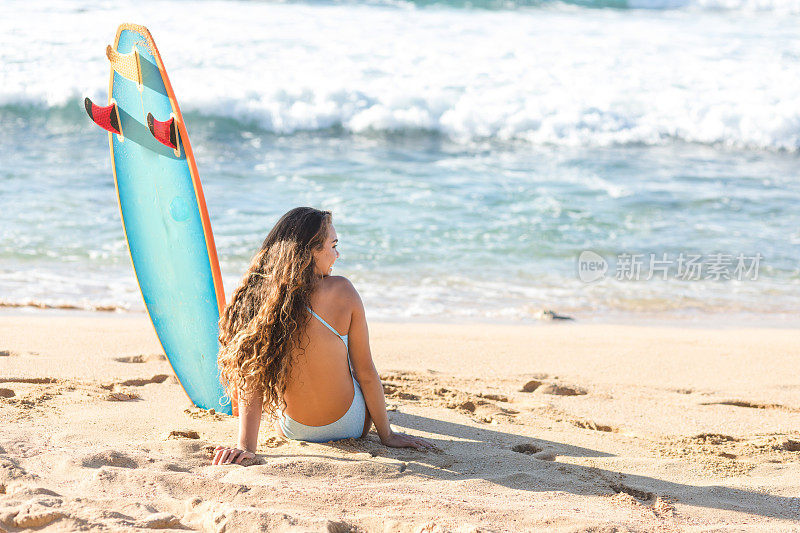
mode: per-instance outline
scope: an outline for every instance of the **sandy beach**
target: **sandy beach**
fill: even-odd
[[[384,383],[392,428],[433,440],[441,452],[385,448],[373,430],[366,439],[317,444],[280,439],[265,417],[259,438],[259,464],[251,466],[211,466],[211,448],[235,443],[237,419],[193,408],[175,378],[145,314],[20,313],[0,318],[0,532],[36,528],[45,531],[101,529],[130,532],[145,529],[223,531],[785,531],[800,530],[800,396],[798,330],[777,328],[721,329],[563,323],[529,325],[372,323],[373,356]]]

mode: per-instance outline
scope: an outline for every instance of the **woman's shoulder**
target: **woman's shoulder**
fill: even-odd
[[[342,276],[327,276],[322,281],[322,285],[317,297],[320,305],[326,307],[338,310],[338,312],[351,312],[362,307],[360,296],[351,282],[346,278]]]
[[[354,286],[349,279],[343,276],[326,276],[323,280],[323,287],[324,291],[329,293],[333,297],[340,297],[345,298],[359,295]]]

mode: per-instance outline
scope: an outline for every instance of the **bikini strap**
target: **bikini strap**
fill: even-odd
[[[347,348],[347,343],[344,338],[347,335],[340,335],[337,330],[328,323],[323,319],[309,307],[307,307],[310,313],[315,317],[326,327],[344,342]]]

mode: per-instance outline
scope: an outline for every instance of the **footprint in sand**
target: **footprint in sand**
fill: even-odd
[[[222,420],[229,416],[218,413],[213,408],[208,410],[196,407],[192,407],[186,408],[183,412],[193,419],[216,420]]]
[[[167,471],[176,472],[186,473],[191,472],[191,469],[187,467],[178,465],[174,463],[168,463],[164,465],[164,467]]]
[[[328,533],[351,533],[355,531],[360,531],[358,526],[351,524],[347,522],[335,522],[332,520],[328,520],[328,522],[325,526],[325,531]]]
[[[4,493],[8,483],[8,482],[23,479],[28,480],[32,480],[36,479],[33,475],[28,473],[24,468],[19,465],[19,461],[10,457],[0,458],[0,486],[2,486]]]
[[[396,461],[388,462],[380,462],[364,459],[334,459],[330,457],[312,456],[286,456],[274,455],[264,463],[262,472],[267,475],[277,475],[283,478],[306,478],[322,476],[339,479],[344,478],[394,478],[407,475],[400,472]],[[395,454],[414,453],[409,450],[394,449]],[[235,482],[235,478],[228,481]]]
[[[800,440],[794,439],[781,434],[773,434],[771,435],[761,436],[754,439],[747,443],[749,447],[756,450],[761,453],[769,453],[777,451],[796,452],[800,452]],[[784,462],[783,460],[775,459],[770,462]],[[792,461],[797,460],[791,457]]]
[[[513,421],[515,415],[519,413],[518,411],[501,407],[483,399],[479,398],[474,398],[463,401],[456,401],[448,403],[446,407],[452,409],[457,409],[467,414],[473,415],[473,419],[479,422],[494,424],[499,424],[495,417],[502,416],[506,417],[508,421]]]
[[[276,448],[284,445],[288,443],[287,439],[277,436],[271,436],[258,442],[259,447],[272,448]]]
[[[197,431],[189,429],[179,429],[168,432],[167,439],[175,438],[198,439],[200,438],[199,434]]]
[[[460,403],[453,406],[452,408],[456,408],[467,411],[473,413],[475,412],[477,407],[475,403],[472,401],[466,401],[461,403]]]
[[[347,522],[341,521],[331,521],[329,520],[324,528],[327,533],[349,533],[359,531],[358,527]]]
[[[619,431],[618,429],[608,425],[598,424],[593,421],[589,420],[581,419],[573,419],[569,422],[578,427],[583,429],[587,429],[595,431],[616,433]]]
[[[529,455],[535,454],[543,451],[543,449],[531,443],[523,443],[512,446],[512,451]]]
[[[18,498],[27,497],[46,496],[61,497],[62,495],[52,490],[48,489],[44,487],[26,486],[18,486],[16,490],[13,491],[12,495]]]
[[[166,360],[166,356],[163,354],[152,354],[148,355],[139,355],[119,357],[113,359],[114,361],[122,363],[145,363],[155,361],[161,361]]]
[[[787,451],[792,452],[800,452],[800,441],[798,440],[788,439],[782,443],[782,448]]]
[[[733,436],[715,433],[702,433],[689,437],[676,437],[666,438],[660,443],[658,451],[662,456],[679,458],[690,461],[693,466],[720,476],[736,476],[743,475],[756,467],[756,463],[749,460],[743,462],[736,459],[743,457],[769,459],[781,459],[780,454],[763,439],[738,438]]]
[[[419,400],[420,396],[401,390],[399,385],[389,382],[384,382],[383,387],[385,396],[395,399],[412,400]]]
[[[61,392],[57,391],[48,391],[34,390],[21,397],[10,397],[6,399],[8,403],[24,409],[31,409],[42,406],[46,402],[52,399]]]
[[[480,392],[477,397],[483,398],[489,400],[508,402],[509,400],[507,396],[501,394],[489,393]]]
[[[135,393],[121,392],[111,392],[104,396],[104,399],[108,401],[127,401],[138,400],[142,398]]]
[[[45,384],[58,383],[60,380],[56,378],[46,377],[36,378],[14,377],[9,377],[5,378],[0,378],[0,383],[13,383],[36,384]]]
[[[123,381],[119,384],[123,386],[144,386],[150,384],[158,384],[162,383],[170,377],[166,374],[156,374],[152,378],[146,379],[140,378]]]
[[[164,382],[170,377],[166,374],[158,374],[150,378],[138,378],[117,382],[100,385],[101,388],[108,390],[113,390],[121,386],[144,386],[150,384],[159,384]]]
[[[80,466],[87,468],[93,468],[98,469],[104,466],[108,466],[126,468],[138,468],[139,464],[135,459],[123,453],[113,450],[109,450],[101,452],[95,453],[84,456],[80,461]]]
[[[676,512],[674,505],[677,500],[672,497],[660,495],[644,490],[619,484],[612,484],[608,487],[615,492],[610,498],[612,503],[629,508],[633,506],[646,508],[656,517],[663,520],[674,520]]]
[[[133,356],[118,357],[113,359],[114,361],[122,363],[145,363],[146,361],[145,357],[141,355],[135,355]]]
[[[571,396],[586,395],[587,391],[579,387],[553,383],[546,383],[539,379],[534,379],[525,383],[522,387],[520,391],[530,393],[534,392],[545,394],[563,396]]]
[[[531,455],[535,459],[543,461],[549,461],[551,462],[556,460],[556,454],[551,451],[544,451],[543,448],[531,443],[524,443],[512,446],[512,451],[513,451],[527,455]]]
[[[65,513],[60,511],[43,509],[38,512],[31,508],[17,514],[9,520],[15,528],[30,529],[35,529],[43,527],[50,524],[55,521],[69,516]]]
[[[396,380],[403,381],[408,379],[412,372],[406,371],[401,371],[391,371],[379,376],[382,381],[391,381]]]
[[[587,391],[582,388],[564,385],[554,384],[546,384],[538,388],[538,392],[545,394],[563,396],[571,396],[586,395]]]
[[[533,392],[545,382],[543,380],[550,378],[549,374],[543,373],[537,373],[530,375],[531,380],[525,383],[520,391],[521,392]]]
[[[520,392],[533,392],[543,384],[543,382],[539,380],[530,380],[524,384]]]
[[[738,442],[741,440],[732,436],[722,434],[710,433],[702,433],[689,438],[686,440],[697,443],[717,445],[729,442]]]
[[[711,402],[705,402],[700,405],[721,405],[755,409],[772,409],[793,412],[800,412],[800,409],[782,405],[780,404],[764,404],[738,400],[725,400],[727,401]]]
[[[624,485],[620,484],[611,484],[610,487],[616,494],[624,493],[629,495],[640,501],[647,502],[654,500],[655,496],[652,492],[647,491],[638,489]]]
[[[170,529],[177,528],[182,529],[179,518],[167,512],[163,512],[161,513],[155,513],[147,516],[139,522],[139,527],[146,529]]]

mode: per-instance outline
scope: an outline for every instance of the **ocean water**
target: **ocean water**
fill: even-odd
[[[100,103],[107,99],[108,65],[103,52],[123,20],[146,25],[154,35],[184,115],[202,179],[228,295],[279,215],[300,204],[333,210],[342,255],[334,272],[349,277],[361,293],[371,318],[532,321],[543,308],[585,319],[611,313],[693,316],[742,312],[786,317],[800,311],[800,75],[800,0],[407,1],[403,0],[283,2],[231,1],[44,2],[11,0],[0,5],[0,304],[144,310],[121,228],[105,133],[91,123],[81,107],[84,95]],[[700,271],[687,270],[684,259],[695,256]],[[592,264],[606,273],[592,280]],[[737,258],[750,268],[743,276]]]

